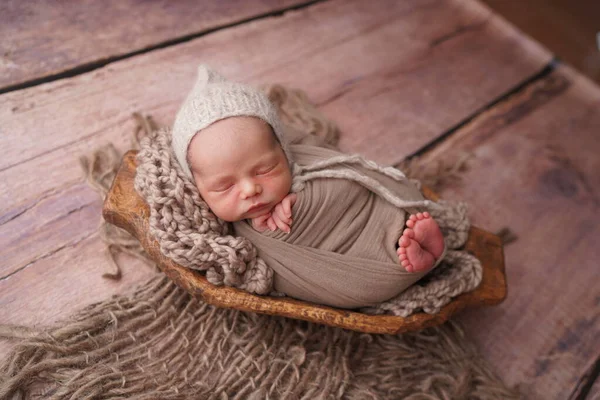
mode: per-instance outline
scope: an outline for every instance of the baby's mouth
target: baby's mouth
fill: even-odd
[[[247,211],[248,213],[263,209],[264,207],[265,209],[268,205],[268,203],[261,203],[254,205],[250,207]]]

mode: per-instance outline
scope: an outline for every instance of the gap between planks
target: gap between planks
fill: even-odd
[[[144,54],[157,50],[184,43],[212,33],[259,20],[283,15],[287,12],[307,8],[316,4],[325,2],[329,0],[312,0],[305,3],[292,6],[279,10],[271,11],[236,21],[201,30],[197,32],[166,40],[157,43],[137,50],[130,51],[120,55],[112,56],[86,63],[81,64],[58,73],[48,75],[0,88],[0,95],[11,92],[28,88],[62,79],[70,78],[99,69],[109,64],[129,58]]]
[[[594,400],[596,397],[594,391],[599,389],[594,387],[595,383],[600,383],[599,377],[600,373],[600,356],[595,361],[590,367],[588,371],[582,376],[577,385],[569,397],[569,400],[583,400],[587,399]],[[588,395],[594,396],[590,398]]]
[[[438,137],[432,140],[422,147],[406,157],[407,160],[424,155],[457,132],[499,104],[506,102],[523,92],[533,85],[542,80],[552,73],[558,66],[560,62],[557,58],[553,58],[543,69],[497,98],[488,104],[477,110],[471,115],[467,117],[446,131],[441,133]]]
[[[494,109],[497,105],[511,100],[512,98],[517,97],[523,92],[534,86],[545,78],[555,70],[558,64],[557,60],[553,59],[539,72],[521,82],[514,87],[474,112],[473,114],[467,117],[413,153],[406,157],[407,161],[412,158],[421,156],[426,154],[457,132],[487,112]],[[60,194],[73,188],[74,186],[83,184],[81,180],[77,180],[39,199],[33,204],[29,204],[25,209],[5,220],[0,222],[0,226],[11,221],[34,208],[38,205],[40,201],[50,196],[60,196]],[[45,253],[44,255],[1,277],[0,281],[14,275],[35,264],[42,259],[47,257],[50,253]],[[51,253],[56,253],[66,248],[78,243],[81,239],[74,242],[63,245]],[[89,237],[88,233],[83,239]],[[72,209],[69,213],[76,211]]]
[[[518,132],[518,128],[510,128],[528,119],[540,121],[544,119],[540,112],[545,109],[556,110],[559,99],[564,102],[591,98],[586,94],[592,92],[597,99],[597,88],[587,86],[587,81],[567,67],[555,63],[553,70],[519,89],[476,117],[469,119],[458,129],[449,133],[445,140],[437,143],[418,155],[422,160],[435,161],[459,148],[470,151],[483,146],[496,137],[496,133],[512,129]],[[600,372],[600,359],[596,351],[590,353],[591,347],[585,344],[583,332],[577,332],[577,326],[565,326],[562,335],[555,337],[556,345],[545,350],[547,354],[535,360],[535,378],[543,376],[547,369],[559,366],[570,367],[561,364],[558,358],[572,351],[580,351],[579,355],[585,358],[585,364],[581,365],[572,386],[562,388],[562,398],[567,398],[571,400],[588,398],[588,394],[592,394]],[[556,168],[573,170],[580,189],[574,188],[588,203],[590,209],[597,208],[600,203],[593,189],[594,185],[587,176],[594,168],[587,164],[587,174],[577,170],[582,166],[573,166],[567,158],[555,158],[549,157],[557,164]],[[572,129],[581,129],[581,135],[592,135],[594,125],[574,125]],[[564,118],[556,117],[556,126],[549,126],[551,131],[560,132],[560,127],[568,128],[563,124]],[[591,315],[583,319],[585,328],[594,327],[596,318]],[[555,312],[551,321],[561,327],[560,312]],[[571,117],[587,121],[585,110]],[[507,359],[495,351],[495,358],[507,365]],[[471,329],[478,324],[476,316],[470,320]],[[517,290],[525,286],[523,282],[515,282]],[[579,92],[588,88],[580,97],[573,94]],[[556,359],[553,365],[547,361],[552,358]],[[594,335],[588,331],[588,340]],[[477,137],[469,142],[468,136]],[[495,317],[501,316],[502,312],[496,312]],[[524,279],[531,278],[524,275],[518,275]],[[575,342],[579,343],[576,348],[571,347]],[[496,225],[503,222],[496,218]],[[459,196],[465,194],[458,189]],[[546,384],[551,379],[546,376]],[[499,146],[497,143],[487,147]],[[578,314],[586,315],[584,310]],[[547,117],[552,119],[553,113]],[[489,221],[495,220],[490,216]],[[571,149],[571,156],[575,155]]]
[[[435,138],[412,154],[405,158],[409,159],[423,155],[427,153],[441,143],[486,112],[493,109],[496,105],[510,100],[545,78],[557,67],[559,61],[553,60],[540,71],[492,101],[478,110]],[[25,209],[5,220],[0,222],[0,226],[11,221],[34,208],[38,205],[40,198],[35,204],[31,204]],[[0,281],[9,277],[32,265],[41,259],[46,258],[47,254],[32,261],[18,269],[0,277]],[[58,195],[63,192],[67,191],[77,185],[81,184],[80,180],[64,186],[57,191],[52,193],[53,196]],[[75,243],[72,243],[59,247],[54,253],[59,251]],[[41,200],[48,197],[48,195],[41,198]],[[72,213],[77,210],[71,210]]]

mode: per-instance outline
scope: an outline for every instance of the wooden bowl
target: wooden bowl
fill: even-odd
[[[404,318],[390,315],[369,315],[353,311],[329,307],[285,297],[281,298],[275,297],[254,295],[238,289],[226,286],[216,286],[208,282],[202,274],[174,263],[160,252],[159,245],[149,233],[149,207],[134,189],[134,181],[136,165],[136,151],[129,151],[125,155],[116,177],[103,205],[103,217],[109,222],[126,230],[138,239],[151,258],[156,261],[160,269],[179,286],[207,303],[220,307],[233,308],[246,311],[288,317],[368,333],[394,334],[418,330],[443,323],[453,314],[466,307],[498,304],[505,298],[507,291],[504,269],[503,245],[498,236],[472,226],[465,248],[483,263],[483,278],[481,284],[473,291],[459,295],[436,314],[416,313]],[[425,188],[424,193],[429,199],[437,200],[439,196]]]

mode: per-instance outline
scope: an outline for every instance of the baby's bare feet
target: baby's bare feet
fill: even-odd
[[[406,226],[414,231],[414,239],[427,251],[436,259],[442,255],[444,248],[444,240],[443,235],[436,221],[432,218],[428,212],[420,213],[411,215],[407,221]]]
[[[419,243],[415,240],[406,236],[406,233],[399,239],[400,246],[397,252],[398,254],[401,265],[405,268],[407,272],[418,272],[426,270],[432,267],[435,261],[432,255],[422,248]]]
[[[399,240],[399,247],[397,251],[401,265],[409,272],[418,272],[430,269],[438,258],[442,255],[444,248],[444,241],[442,233],[437,223],[431,217],[428,212],[415,214],[410,216],[406,223],[407,228],[404,231],[402,236]]]

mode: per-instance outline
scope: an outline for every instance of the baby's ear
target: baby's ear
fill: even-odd
[[[201,64],[198,68],[198,74],[197,85],[205,86],[212,83],[226,82],[226,79],[209,66],[205,64]]]

